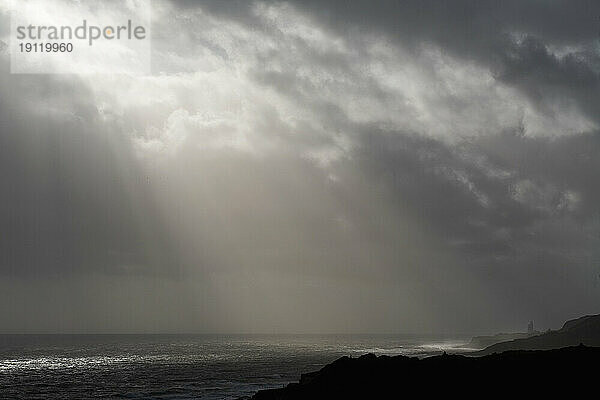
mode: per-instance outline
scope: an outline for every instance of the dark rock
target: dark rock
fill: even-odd
[[[551,331],[535,336],[498,343],[486,348],[474,354],[478,355],[483,355],[513,350],[542,350],[555,349],[570,346],[576,346],[581,343],[588,346],[593,346],[600,347],[600,315],[586,316],[566,322],[560,330],[555,331]]]
[[[596,382],[595,367],[600,361],[600,314],[580,318],[566,322],[560,330],[545,333],[528,337],[495,344],[481,351],[467,355],[447,354],[422,359],[402,356],[376,356],[371,354],[356,358],[342,357],[318,371],[302,375],[299,382],[291,384],[283,388],[260,391],[251,399],[258,400],[322,399],[385,399],[406,396],[449,396],[465,398],[507,397],[511,398],[551,396],[571,398],[592,393]]]
[[[284,388],[260,391],[251,399],[258,400],[323,399],[382,399],[418,396],[457,396],[469,398],[481,398],[505,396],[509,398],[520,398],[524,396],[556,396],[562,394],[571,398],[593,388],[596,379],[593,366],[600,361],[600,349],[581,346],[545,351],[513,351],[479,357],[449,354],[422,359],[400,356],[393,357],[368,355],[357,358],[343,357],[315,372],[302,375],[299,383],[293,383]]]
[[[539,335],[541,333],[535,331],[531,333],[500,333],[495,335],[485,336],[474,336],[467,346],[468,348],[477,349],[483,349],[497,343],[519,339],[527,338],[533,336]]]

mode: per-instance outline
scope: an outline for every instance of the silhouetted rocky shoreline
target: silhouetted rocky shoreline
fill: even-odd
[[[556,395],[560,393],[572,395],[591,389],[597,380],[595,369],[600,357],[600,348],[582,346],[543,351],[512,351],[480,357],[447,354],[421,359],[414,357],[396,356],[392,357],[369,354],[356,358],[343,357],[315,372],[302,375],[299,383],[292,383],[283,388],[259,391],[250,399],[257,400],[324,399],[388,399],[414,395],[433,396],[460,396],[459,398],[481,398],[501,396],[511,398],[534,397]]]
[[[440,396],[457,396],[469,398],[479,398],[504,396],[514,398],[566,395],[570,398],[579,393],[587,393],[597,381],[595,370],[600,358],[600,347],[590,347],[583,344],[600,344],[600,316],[587,316],[565,323],[562,329],[523,339],[515,340],[493,345],[482,351],[467,355],[447,354],[420,359],[416,357],[364,355],[358,358],[343,357],[315,372],[303,374],[298,383],[292,383],[282,388],[259,391],[251,399],[256,400],[322,399],[376,399],[393,398],[411,395]],[[530,349],[526,346],[539,347],[545,350]],[[579,340],[578,346],[568,346]],[[519,350],[511,350],[514,346]]]
[[[547,350],[561,348],[571,346],[575,346],[582,343],[588,346],[600,347],[600,315],[590,315],[571,320],[566,322],[560,330],[550,330],[544,333],[530,337],[517,339],[494,344],[474,354],[476,355],[484,355],[503,352],[511,350]]]

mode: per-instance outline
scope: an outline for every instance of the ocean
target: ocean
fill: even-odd
[[[280,387],[299,379],[300,374],[316,370],[342,356],[359,356],[365,353],[424,356],[438,354],[444,351],[462,351],[469,338],[442,338],[399,335],[0,335],[0,399],[236,399],[251,395],[260,389]]]

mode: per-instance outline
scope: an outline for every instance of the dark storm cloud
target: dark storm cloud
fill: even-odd
[[[454,147],[435,140],[421,139],[406,134],[378,135],[376,127],[367,134],[359,154],[376,173],[390,176],[403,200],[410,202],[417,212],[426,216],[423,222],[438,225],[450,240],[465,241],[464,250],[492,256],[511,251],[512,241],[527,241],[527,231],[540,221],[560,221],[574,219],[576,224],[586,224],[598,214],[598,185],[600,170],[596,156],[600,141],[597,131],[561,138],[527,138],[516,126],[513,132],[498,132]],[[303,2],[293,4],[322,23],[324,27],[351,35],[353,31],[378,32],[398,42],[417,47],[425,43],[433,43],[462,58],[475,60],[489,69],[497,81],[514,87],[526,95],[541,113],[553,114],[556,108],[572,106],[597,123],[600,107],[600,66],[598,53],[600,4],[592,1],[572,2],[490,2],[482,1],[448,2]],[[263,72],[262,81],[298,97],[298,93],[289,92],[303,85],[292,76],[268,76]],[[549,239],[547,250],[561,243],[565,246],[580,244],[577,250],[590,244],[584,232],[576,233],[566,229],[561,240]],[[511,172],[506,176],[495,176],[489,168]],[[553,233],[535,232],[537,242]],[[483,159],[490,164],[485,167],[468,159]],[[516,194],[515,190],[534,192],[527,201],[527,193]],[[319,57],[313,54],[312,61],[320,65]],[[502,229],[507,237],[495,238]],[[569,190],[576,193],[577,199],[570,198]],[[324,113],[323,118],[328,118],[335,113]],[[339,61],[341,65],[348,65],[347,59]],[[378,90],[375,85],[367,90]]]
[[[561,106],[571,99],[591,118],[599,123],[600,97],[600,66],[597,48],[600,44],[600,4],[593,1],[555,1],[551,2],[529,1],[498,2],[494,1],[424,2],[419,1],[399,2],[331,2],[329,10],[323,11],[323,2],[299,2],[325,21],[345,30],[351,30],[357,27],[369,31],[380,31],[399,41],[417,46],[430,41],[450,52],[467,59],[473,59],[491,69],[498,79],[519,89],[540,105],[558,101]],[[559,54],[553,54],[549,47],[559,48]]]
[[[42,276],[41,281],[5,284],[4,300],[24,297],[23,314],[37,306],[35,291],[48,295],[55,283],[44,283],[44,275],[85,275],[91,295],[77,293],[82,305],[60,296],[51,304],[72,310],[63,323],[76,329],[208,330],[219,331],[386,331],[515,329],[533,317],[547,328],[577,314],[593,311],[600,297],[600,173],[598,17],[599,2],[477,1],[359,1],[223,2],[172,1],[173,9],[159,9],[153,31],[154,61],[159,77],[113,80],[9,75],[5,63],[0,78],[0,177],[7,192],[0,201],[4,237],[0,243],[0,273],[13,278]],[[98,310],[104,317],[82,317],[86,309]],[[98,295],[119,285],[112,300]],[[122,301],[126,304],[116,320],[109,317]],[[171,279],[181,273],[190,278],[184,285]],[[51,330],[57,327],[51,319],[39,325]],[[16,326],[29,326],[13,311]],[[128,276],[122,280],[109,278],[119,272]],[[289,27],[305,16],[299,28]]]
[[[373,181],[393,189],[396,206],[411,210],[422,229],[433,229],[462,261],[472,277],[477,277],[491,296],[498,295],[497,301],[503,303],[504,311],[496,314],[496,318],[510,320],[510,315],[534,315],[545,323],[559,319],[561,315],[578,314],[582,308],[592,311],[600,288],[600,210],[598,204],[600,169],[596,155],[600,144],[600,135],[592,134],[556,139],[530,139],[513,132],[477,140],[459,149],[412,135],[365,134],[365,144],[356,156]],[[476,156],[477,162],[465,159],[465,153]],[[577,199],[568,197],[571,190],[577,193]],[[511,171],[505,174],[494,173],[490,171]]]
[[[553,113],[553,106],[569,106],[569,101],[576,103],[578,108],[598,123],[598,111],[600,107],[600,68],[598,54],[591,49],[576,50],[561,57],[551,53],[543,40],[532,36],[527,36],[519,44],[511,43],[502,55],[496,77],[501,81],[519,88],[544,112]]]
[[[554,314],[546,312],[551,321],[561,313],[576,312],[579,304],[592,304],[598,296],[600,257],[598,253],[600,165],[596,156],[600,142],[598,130],[581,132],[577,126],[567,126],[561,138],[551,134],[529,137],[527,126],[517,125],[452,144],[411,133],[382,131],[376,126],[354,127],[361,132],[359,148],[351,155],[370,175],[371,179],[393,189],[398,207],[408,207],[423,225],[434,230],[460,255],[476,276],[490,274],[490,268],[500,268],[502,272],[489,282],[491,291],[514,286],[514,303],[522,302],[531,314],[540,314],[548,301],[530,298],[543,298],[551,293],[564,299],[562,308]],[[294,5],[319,21],[321,26],[351,38],[357,31],[380,34],[416,51],[424,44],[439,46],[444,52],[487,68],[498,83],[515,88],[526,97],[540,114],[555,118],[559,111],[572,108],[597,124],[600,107],[600,65],[598,60],[600,4],[593,2],[403,2],[299,2]],[[294,98],[322,109],[321,119],[342,130],[352,127],[351,118],[333,104],[322,104],[309,82],[291,72],[267,72],[263,70],[255,74],[258,81]],[[299,46],[294,48],[318,67],[354,65],[353,58],[332,53],[328,58]],[[373,83],[363,90],[366,96],[386,92]],[[344,70],[346,74],[352,77],[354,70]]]
[[[522,91],[541,107],[545,105],[564,106],[571,100],[592,119],[598,122],[600,105],[600,60],[597,49],[600,39],[600,3],[593,1],[554,1],[550,2],[532,1],[402,1],[291,1],[295,6],[320,22],[323,28],[347,35],[357,32],[380,34],[399,43],[418,48],[424,44],[433,43],[447,52],[468,60],[473,60],[491,69],[497,79]],[[199,5],[218,15],[223,15],[254,27],[261,26],[252,10],[252,2],[233,3],[208,1]],[[175,4],[191,8],[199,6],[197,2],[175,0]],[[552,108],[548,107],[544,111],[552,113]],[[331,62],[336,55],[330,55]]]
[[[410,135],[365,135],[365,145],[359,152],[358,158],[375,177],[381,177],[394,188],[399,202],[407,203],[421,218],[423,224],[433,224],[452,243],[491,258],[505,255],[522,244],[535,243],[542,250],[575,249],[580,252],[592,243],[584,227],[600,214],[598,182],[600,167],[596,156],[600,145],[600,138],[597,133],[557,139],[529,138],[511,132],[475,140],[456,149],[439,142]],[[536,225],[547,222],[569,225],[582,224],[579,233],[567,228],[561,232]],[[465,153],[477,156],[476,161],[464,157]],[[511,171],[502,174],[495,171]]]

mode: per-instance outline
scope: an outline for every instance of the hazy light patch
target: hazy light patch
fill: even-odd
[[[523,115],[524,133],[528,136],[534,137],[547,136],[554,136],[554,137],[592,132],[598,129],[598,125],[580,113],[576,105],[570,100],[563,99],[549,105],[550,109],[542,113],[530,104],[523,107]]]

